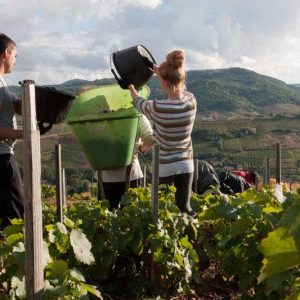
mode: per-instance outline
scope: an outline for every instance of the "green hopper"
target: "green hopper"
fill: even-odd
[[[121,89],[118,84],[101,87],[83,92],[76,97],[67,116],[66,120],[87,158],[92,167],[97,170],[113,169],[128,166],[131,162],[135,144],[140,113],[133,107],[132,99],[128,90]],[[147,98],[150,93],[150,89],[145,85],[139,93],[142,97]]]

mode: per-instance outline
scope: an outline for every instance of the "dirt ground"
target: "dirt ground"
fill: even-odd
[[[235,300],[240,299],[242,293],[238,289],[237,285],[234,279],[228,280],[230,281],[225,281],[218,271],[218,266],[217,262],[212,262],[210,267],[202,273],[201,282],[198,287],[190,291],[189,295],[182,295],[176,296],[169,298],[172,300]],[[247,294],[250,296],[251,292],[250,290]]]

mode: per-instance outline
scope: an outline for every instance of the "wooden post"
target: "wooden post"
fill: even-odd
[[[63,208],[62,189],[62,181],[61,154],[61,144],[56,144],[55,147],[55,159],[56,165],[55,163],[56,169],[56,196],[57,216],[57,221],[62,222],[63,222],[64,217],[63,214]]]
[[[152,188],[151,203],[151,207],[153,223],[156,225],[158,222],[158,200],[159,196],[158,192],[159,188],[159,144],[155,143],[154,144],[152,150]],[[153,260],[153,254],[155,250],[155,248],[153,244],[151,244],[152,259],[151,266],[151,283],[153,288],[155,289],[157,284],[158,276],[158,266]]]
[[[65,168],[62,168],[62,199],[63,207],[66,207],[67,206],[66,193],[66,181],[65,172]]]
[[[152,216],[154,224],[157,224],[158,220],[158,199],[159,175],[159,144],[155,143],[153,147],[152,156],[152,193],[151,200]]]
[[[266,178],[265,185],[268,186],[270,185],[270,157],[268,157],[270,156],[266,157]]]
[[[147,167],[145,164],[143,167],[143,187],[145,188],[147,184]]]
[[[281,181],[281,145],[280,143],[276,143],[276,183],[280,183]]]
[[[198,159],[194,159],[194,178],[193,176],[194,182],[194,192],[197,193],[198,193],[198,189],[197,191],[198,185]]]
[[[105,199],[105,194],[104,189],[102,176],[102,172],[101,170],[97,170],[97,174],[98,182],[97,180],[98,190],[98,200],[102,200]]]
[[[126,167],[125,183],[125,188],[124,192],[126,193],[130,187],[130,182],[131,178],[130,177],[131,175],[132,163]]]
[[[26,299],[43,299],[43,290],[44,282],[42,258],[42,245],[43,241],[42,232],[42,218],[41,195],[41,166],[40,143],[40,134],[37,127],[35,101],[35,88],[34,84],[25,81],[21,83],[22,87],[22,100],[23,130],[23,169],[25,204],[25,270],[26,292]]]

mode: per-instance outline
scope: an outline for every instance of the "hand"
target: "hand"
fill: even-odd
[[[155,64],[153,64],[153,72],[157,75],[159,75],[159,67]]]
[[[147,150],[144,146],[143,142],[139,142],[137,148],[138,148],[138,152],[142,154],[145,154]]]
[[[129,90],[132,91],[136,91],[136,90],[133,84],[129,84],[128,87]]]
[[[130,84],[128,87],[129,90],[131,94],[132,98],[134,98],[139,97],[138,93],[135,88],[133,84]]]

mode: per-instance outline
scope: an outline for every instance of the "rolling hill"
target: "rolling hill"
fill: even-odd
[[[194,155],[200,159],[209,159],[212,164],[222,168],[229,167],[238,164],[248,168],[252,167],[263,173],[265,155],[269,155],[274,158],[274,146],[276,142],[280,141],[282,145],[282,161],[283,174],[288,178],[299,178],[300,156],[300,128],[299,124],[300,114],[300,89],[293,85],[289,85],[279,80],[244,69],[236,68],[229,69],[196,71],[188,71],[187,76],[187,88],[197,96],[199,115],[196,119],[193,133]],[[52,130],[41,138],[41,145],[42,161],[44,178],[52,177],[44,174],[49,171],[52,175],[55,163],[54,156],[54,145],[58,143],[62,144],[62,151],[63,167],[67,169],[81,169],[90,168],[84,154],[77,143],[67,124],[63,123],[54,126]],[[104,85],[112,84],[116,82],[113,78],[100,79],[102,80],[89,81],[78,79],[71,80],[58,85],[53,86],[57,89],[75,94]],[[147,84],[151,87],[151,98],[164,98],[156,77],[152,77]],[[22,144],[18,143],[16,147],[16,156],[20,165],[22,165]],[[216,115],[216,111],[223,115],[218,119],[214,117],[206,120],[206,115]],[[20,86],[10,88],[20,94]],[[270,117],[266,118],[256,118],[259,114]],[[287,111],[287,107],[291,108],[289,114],[281,114]],[[236,117],[228,117],[231,113],[236,113]],[[72,180],[69,175],[68,180]]]
[[[187,71],[187,88],[196,95],[198,103],[198,112],[217,112],[226,113],[230,112],[249,113],[263,114],[266,110],[270,113],[273,109],[278,112],[278,105],[280,106],[280,110],[284,110],[285,106],[292,105],[290,111],[297,113],[294,108],[296,106],[300,108],[300,88],[296,85],[289,85],[284,82],[274,78],[259,74],[250,70],[239,68],[231,68],[227,69]],[[60,90],[76,94],[89,89],[95,88],[98,86],[116,83],[115,79],[111,78],[107,78],[99,80],[91,81],[75,79],[56,85],[51,85]],[[159,99],[165,97],[159,86],[158,77],[152,77],[147,83],[151,89],[151,97]],[[15,86],[10,88],[16,92],[20,92],[20,87]]]

